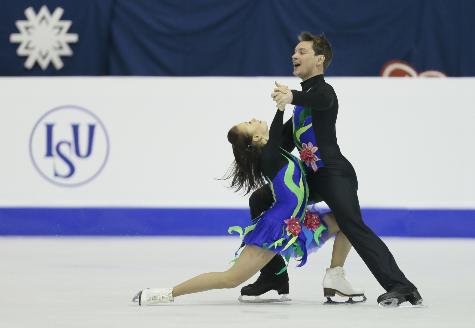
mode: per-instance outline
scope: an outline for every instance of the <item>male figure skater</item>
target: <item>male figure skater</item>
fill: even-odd
[[[332,57],[332,50],[330,44],[324,35],[317,36],[307,32],[302,32],[299,37],[299,42],[292,57],[293,74],[301,79],[302,91],[293,90],[278,84],[271,95],[278,106],[293,104],[305,116],[305,108],[311,116],[311,123],[317,150],[313,158],[309,160],[312,164],[308,169],[308,180],[311,196],[316,195],[320,196],[332,210],[339,226],[380,284],[387,292],[378,297],[377,302],[383,306],[397,306],[401,303],[408,301],[414,305],[422,304],[422,298],[416,288],[404,275],[397,265],[394,258],[388,248],[376,234],[363,222],[357,195],[358,182],[354,168],[351,164],[341,153],[337,142],[335,126],[338,112],[338,100],[334,90],[324,79],[324,71],[330,65]],[[295,134],[296,129],[302,128],[297,121],[294,111],[294,139],[302,155],[303,149],[299,139]],[[318,167],[315,171],[313,163]]]

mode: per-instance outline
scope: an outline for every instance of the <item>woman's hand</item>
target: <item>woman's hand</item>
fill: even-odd
[[[276,102],[278,109],[282,111],[285,110],[285,105],[289,104],[293,101],[293,96],[291,91],[288,87],[288,86],[280,84],[277,82],[275,82],[276,88],[275,86],[274,90],[271,95],[272,99]]]

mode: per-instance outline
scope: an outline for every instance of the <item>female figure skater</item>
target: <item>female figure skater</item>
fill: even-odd
[[[318,217],[306,212],[308,188],[303,167],[298,159],[281,148],[282,143],[283,115],[284,108],[278,108],[269,131],[266,122],[253,119],[234,126],[228,133],[228,140],[232,145],[235,160],[232,175],[232,185],[238,189],[243,188],[255,189],[267,181],[273,192],[274,204],[259,217],[257,223],[245,229],[243,239],[244,248],[231,268],[223,272],[211,272],[202,274],[179,284],[172,288],[150,288],[139,291],[133,299],[141,305],[154,305],[173,302],[175,298],[187,294],[201,292],[213,289],[234,288],[249,279],[261,269],[278,253],[282,255],[288,260],[292,257],[299,258],[300,266],[305,264],[309,250],[319,247],[329,236],[334,234],[340,230],[332,216],[325,216],[321,223]],[[234,227],[230,230],[240,230]],[[284,266],[281,271],[286,271]]]

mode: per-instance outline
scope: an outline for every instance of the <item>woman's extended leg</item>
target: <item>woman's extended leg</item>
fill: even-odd
[[[238,258],[232,267],[226,271],[222,272],[211,272],[202,274],[188,280],[174,287],[172,293],[173,297],[215,289],[232,288],[236,287],[250,278],[262,268],[275,256],[274,252],[252,245],[246,245]]]

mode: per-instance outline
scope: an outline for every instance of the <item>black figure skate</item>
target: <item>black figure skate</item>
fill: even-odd
[[[285,262],[281,256],[277,255],[261,270],[260,276],[255,282],[242,288],[241,291],[241,296],[237,299],[241,302],[246,303],[259,303],[282,302],[290,301],[291,300],[288,296],[289,292],[289,282],[288,273],[284,272],[278,275],[276,273],[280,271],[285,266]],[[260,297],[265,294],[271,291],[276,291],[280,298],[276,298]]]
[[[378,304],[382,307],[398,307],[401,303],[408,302],[413,306],[421,307],[423,300],[417,289],[413,288],[403,288],[399,289],[395,288],[395,289],[389,291],[379,296],[377,300]]]

